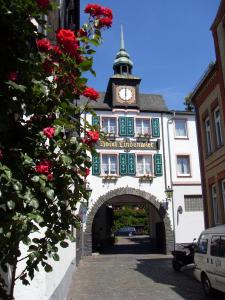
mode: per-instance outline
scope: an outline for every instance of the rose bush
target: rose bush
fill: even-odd
[[[92,55],[96,52],[91,48],[100,44],[102,39],[100,30],[111,26],[111,22],[100,23],[101,18],[108,18],[112,21],[112,13],[110,9],[96,5],[88,5],[85,10],[89,15],[88,23],[84,24],[77,35],[73,30],[60,28],[56,34],[56,41],[52,42],[38,32],[35,24],[45,26],[42,15],[47,13],[53,6],[53,1],[43,0],[32,1],[28,0],[16,0],[12,1],[2,0],[0,4],[1,15],[0,25],[4,33],[0,37],[0,47],[1,51],[0,60],[1,69],[0,76],[0,222],[0,257],[1,269],[6,273],[10,269],[12,280],[8,288],[0,275],[0,298],[7,299],[13,299],[13,292],[15,281],[19,279],[26,285],[34,276],[40,265],[48,272],[53,269],[49,264],[49,258],[59,260],[58,247],[68,247],[68,240],[74,241],[70,226],[79,227],[79,221],[75,212],[77,203],[82,199],[88,197],[85,187],[86,178],[89,174],[91,165],[90,154],[95,151],[93,146],[99,139],[98,125],[92,126],[86,122],[80,122],[83,113],[91,112],[88,102],[98,100],[99,94],[93,89],[88,87],[87,80],[83,73],[89,71],[94,74]],[[73,104],[76,99],[79,104],[79,95],[86,95],[88,101],[83,107]],[[16,274],[17,264],[21,261],[25,261],[25,268],[20,274]],[[27,252],[25,256],[21,256],[20,244],[27,244]],[[37,231],[39,235],[34,237]]]

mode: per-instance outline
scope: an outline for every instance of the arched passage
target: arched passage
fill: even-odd
[[[174,241],[173,233],[171,227],[171,223],[167,213],[155,196],[151,195],[151,194],[141,190],[133,188],[127,187],[125,188],[120,188],[110,191],[104,195],[100,196],[94,204],[89,210],[87,215],[86,224],[84,232],[84,255],[87,256],[92,254],[92,225],[96,214],[100,207],[113,198],[124,195],[130,195],[139,197],[150,203],[157,211],[161,219],[164,224],[165,232],[165,254],[169,254],[172,249],[173,249]]]

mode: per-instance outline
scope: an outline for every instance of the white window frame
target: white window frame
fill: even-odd
[[[148,121],[149,126],[149,130],[147,134],[150,135],[151,135],[151,129],[150,118],[136,118],[135,121],[135,135],[137,136],[141,135],[140,134],[144,136],[146,133],[144,133],[144,125],[143,121]],[[137,121],[141,121],[141,133],[138,133],[137,130]]]
[[[187,119],[181,118],[176,118],[174,121],[174,135],[176,139],[187,139],[188,137],[188,126]],[[176,126],[176,121],[184,121],[185,125],[185,130],[186,134],[182,136],[183,135],[177,135]]]
[[[114,153],[102,153],[101,156],[101,175],[104,176],[117,176],[118,174],[118,155]],[[110,166],[112,165],[108,164],[109,166],[109,172],[108,174],[103,172],[103,156],[108,156],[108,157],[112,156],[110,157],[114,156],[116,159],[116,171],[115,173],[111,173],[111,168]]]
[[[153,175],[153,159],[152,155],[144,154],[143,154],[139,153],[141,154],[136,154],[136,172],[137,176],[142,176],[146,175],[151,176]],[[139,173],[138,170],[138,157],[150,157],[151,163],[150,169],[150,173],[149,174],[144,171],[145,172],[143,173]],[[144,159],[144,170],[145,170],[146,163]]]
[[[191,158],[189,154],[177,154],[176,157],[177,174],[177,177],[191,177]],[[178,158],[180,158],[181,157],[186,157],[188,159],[189,165],[189,173],[180,173],[179,171],[178,162]]]
[[[117,119],[116,117],[102,116],[101,117],[101,125],[102,131],[106,134],[114,134],[116,137],[118,128],[117,125]],[[109,131],[110,127],[109,120],[110,120],[113,119],[115,120],[115,132],[111,132]],[[103,119],[108,119],[107,126],[107,131],[104,131],[103,128]]]
[[[211,129],[210,120],[208,116],[204,121],[205,131],[206,144],[207,148],[207,155],[210,155],[212,152],[212,140]]]
[[[219,106],[214,110],[214,123],[215,127],[216,139],[217,147],[219,147],[223,145],[223,137],[222,133],[221,118]],[[217,114],[218,112],[218,116]]]
[[[217,194],[216,185],[214,184],[212,185],[211,186],[211,198],[213,210],[213,216],[215,225],[218,225],[219,223],[219,209],[217,199]]]
[[[221,182],[221,191],[223,202],[224,214],[225,216],[225,180],[224,178]]]

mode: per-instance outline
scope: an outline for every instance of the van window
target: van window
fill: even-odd
[[[208,239],[208,235],[201,235],[198,242],[197,247],[197,248],[196,252],[200,253],[205,254],[207,253]]]
[[[211,242],[210,251],[211,256],[215,256],[219,257],[220,255],[220,236],[212,236]]]
[[[221,241],[220,247],[220,249],[221,253],[220,251],[221,257],[225,257],[225,236],[221,236],[221,240],[220,243]]]

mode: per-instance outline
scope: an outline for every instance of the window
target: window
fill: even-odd
[[[136,133],[137,137],[139,135],[146,135],[144,134],[149,135],[150,133],[150,120],[148,119],[143,119],[137,118],[136,121]]]
[[[212,256],[216,256],[219,257],[220,245],[220,237],[218,236],[212,236],[210,248],[210,253]]]
[[[103,132],[105,132],[107,134],[116,134],[116,118],[103,117],[102,120],[102,128]]]
[[[223,143],[222,131],[221,124],[221,120],[219,107],[217,107],[214,111],[214,119],[215,125],[216,139],[217,147],[220,147]]]
[[[197,248],[196,252],[200,253],[205,254],[207,253],[208,241],[208,235],[201,235],[198,241]]]
[[[203,211],[203,203],[202,196],[200,195],[185,195],[184,197],[185,211],[188,212],[199,211]]]
[[[206,139],[207,153],[208,155],[212,153],[212,142],[211,135],[210,122],[209,118],[206,118],[205,121],[205,135]]]
[[[187,121],[184,119],[175,119],[175,137],[178,138],[187,138],[188,134],[187,133]]]
[[[222,195],[223,202],[224,212],[225,215],[225,178],[221,183],[221,188],[222,194],[221,192]]]
[[[152,170],[152,156],[148,155],[138,155],[137,158],[137,174],[140,175],[149,175],[153,173]]]
[[[191,175],[190,170],[190,157],[187,155],[178,155],[177,158],[177,166],[178,176],[189,176]]]
[[[100,172],[104,175],[113,175],[117,174],[117,156],[115,155],[107,154],[103,154],[102,157],[102,172]]]
[[[225,236],[221,236],[220,245],[220,256],[225,258]]]
[[[211,197],[213,209],[214,221],[215,225],[219,224],[219,211],[218,207],[217,198],[216,186],[214,185],[212,185],[211,188]]]

